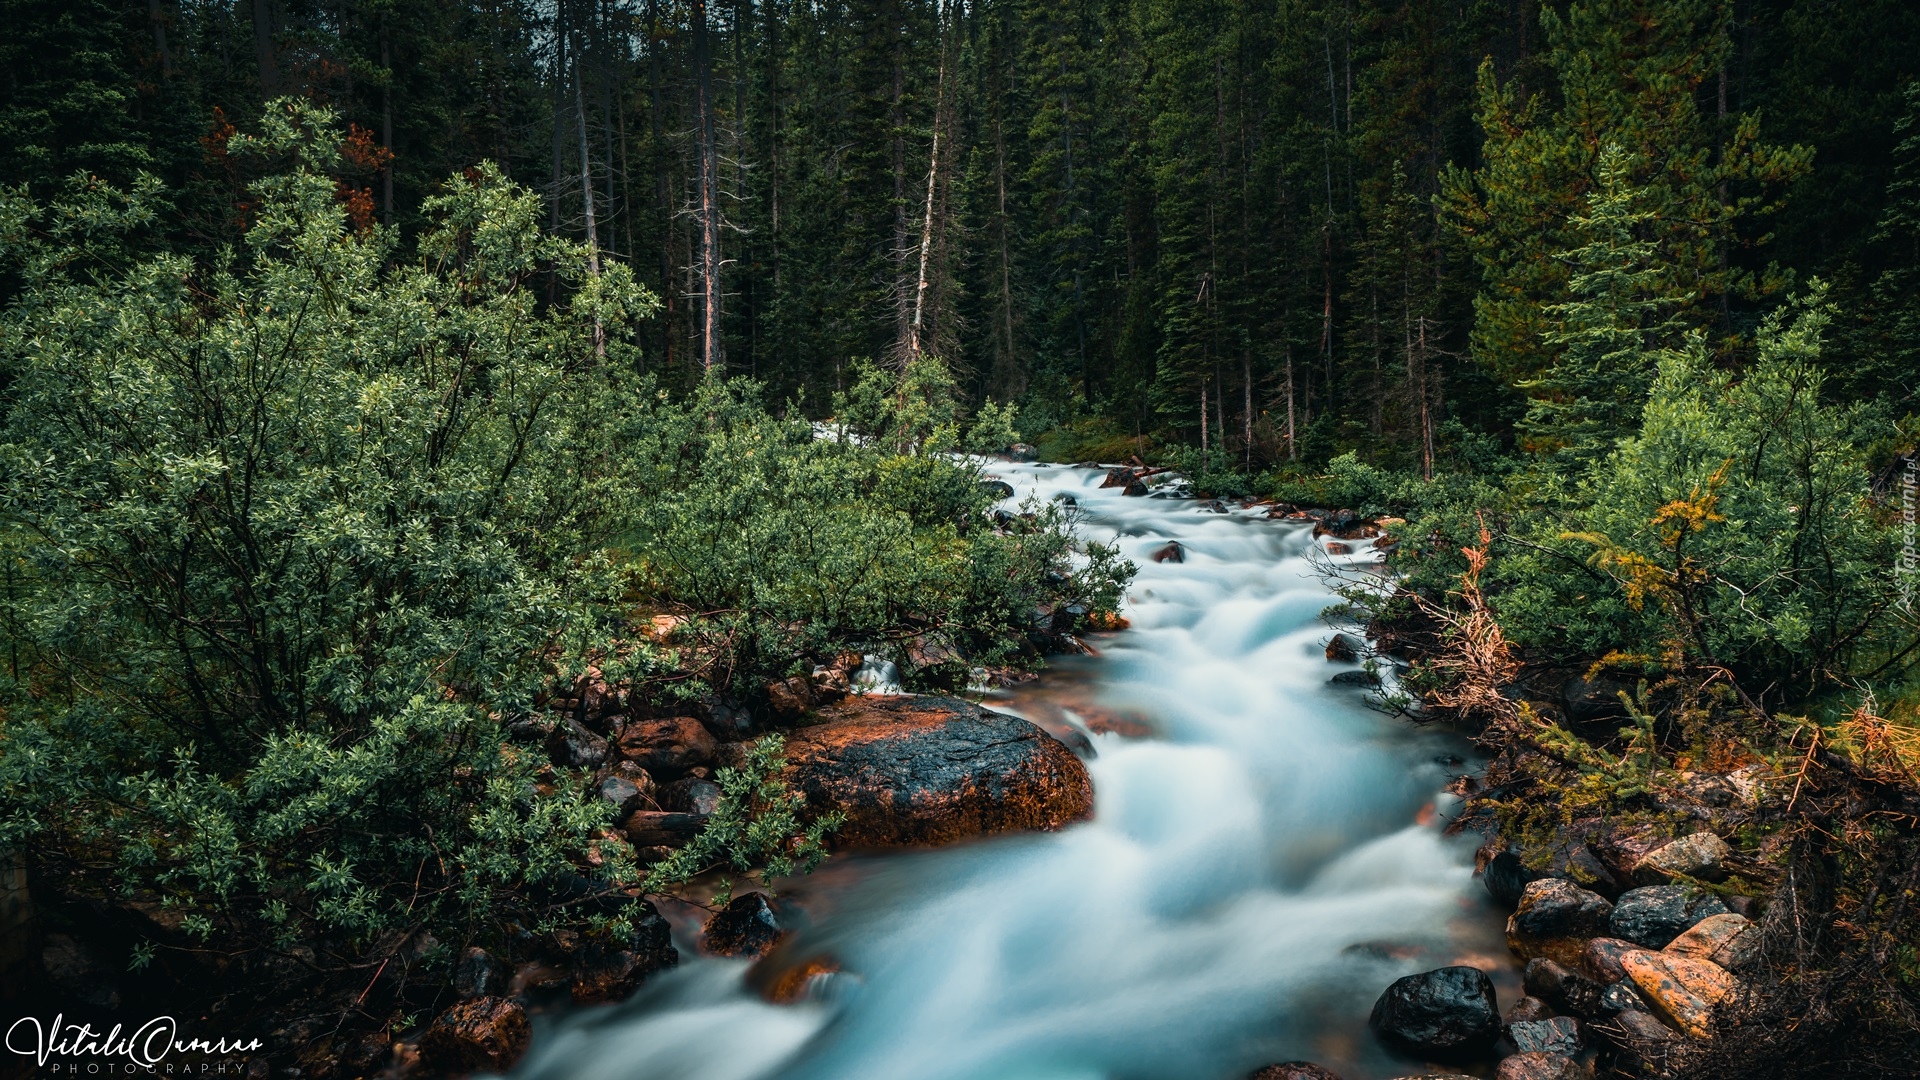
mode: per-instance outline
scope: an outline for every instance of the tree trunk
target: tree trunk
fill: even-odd
[[[717,153],[712,96],[713,92],[708,17],[705,0],[694,0],[692,5],[697,171],[697,225],[699,229],[699,277],[698,346],[705,375],[713,379],[724,367],[719,331],[721,299],[720,217],[717,187]]]
[[[584,89],[584,51],[576,35],[574,51],[574,96],[576,127],[579,148],[580,180],[589,268],[590,274],[597,280],[601,275],[595,200],[590,162],[588,134],[585,122]],[[595,357],[604,359],[606,350],[604,324],[596,313],[593,324],[593,336]]]
[[[166,34],[165,18],[160,0],[148,0],[148,17],[163,80],[170,80],[173,74],[170,54]]]
[[[275,0],[253,0],[252,17],[259,82],[263,98],[277,97],[282,91],[281,77],[277,62],[274,39],[275,29]]]
[[[941,58],[936,84],[936,93],[925,204],[918,256],[918,266],[907,348],[908,362],[920,358],[925,344],[927,294],[930,286],[929,269],[934,237],[936,195],[938,184],[942,128],[944,118],[946,75],[946,58],[944,46],[944,12],[936,5],[936,38],[940,42]]]
[[[392,84],[394,73],[390,57],[390,45],[386,14],[381,16],[380,45],[380,61],[384,74],[382,86],[382,145],[391,153],[393,142]],[[392,160],[390,155],[382,165],[382,201],[383,223],[389,226],[393,224],[394,201]]]

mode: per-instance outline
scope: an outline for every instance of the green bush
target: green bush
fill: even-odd
[[[1677,664],[1727,670],[1744,685],[1770,689],[1777,699],[1799,700],[1838,680],[1878,676],[1880,663],[1913,641],[1914,621],[1896,608],[1890,516],[1870,498],[1868,454],[1881,422],[1868,406],[1826,404],[1821,396],[1820,339],[1829,317],[1817,287],[1808,300],[1769,318],[1758,331],[1754,361],[1742,371],[1727,371],[1710,359],[1702,343],[1662,354],[1638,431],[1575,473],[1547,461],[1415,507],[1398,560],[1414,589],[1440,596],[1463,567],[1458,553],[1485,519],[1496,527],[1495,556],[1484,581],[1508,638],[1536,661],[1587,664],[1606,656],[1619,667],[1654,672]]]
[[[904,658],[910,647],[935,654],[954,649],[975,664],[999,664],[1024,648],[1036,607],[1078,601],[1097,611],[1115,606],[1131,568],[1099,544],[1086,549],[1091,561],[1076,571],[1072,539],[1057,508],[1042,509],[1015,529],[989,529],[983,515],[993,500],[975,463],[939,454],[900,455],[859,442],[816,439],[805,421],[775,419],[755,405],[749,386],[710,386],[683,405],[662,405],[629,448],[640,492],[632,502],[631,546],[640,556],[644,592],[694,614],[687,630],[726,656],[711,682],[748,695],[767,679],[787,675],[802,656],[827,657],[848,647]]]
[[[80,179],[50,208],[10,193],[0,200],[3,254],[26,268],[24,292],[7,312],[0,510],[7,664],[0,688],[0,846],[27,845],[44,879],[81,892],[152,890],[200,933],[285,941],[320,931],[363,944],[379,931],[424,925],[456,940],[573,869],[604,808],[574,796],[534,797],[532,757],[504,748],[497,714],[527,706],[550,670],[605,636],[618,580],[602,550],[625,482],[613,453],[638,388],[625,347],[595,356],[593,322],[619,332],[655,304],[621,266],[591,277],[581,247],[540,235],[541,200],[485,167],[449,182],[416,258],[401,262],[384,231],[356,232],[329,176],[340,140],[326,111],[285,102],[268,110],[262,136],[234,139],[233,150],[275,166],[257,185],[244,247],[204,265],[180,256],[119,258],[116,235],[152,215],[150,186],[124,195]],[[570,302],[543,305],[528,285],[555,274]]]
[[[502,720],[532,711],[542,690],[592,665],[690,696],[741,688],[847,646],[959,648],[971,662],[994,662],[1022,647],[1036,607],[1076,598],[1111,607],[1130,567],[1097,547],[1077,573],[1063,519],[1042,514],[1005,531],[990,528],[978,469],[940,454],[951,421],[917,406],[888,449],[815,439],[809,425],[768,416],[749,385],[709,385],[677,403],[639,376],[629,328],[656,304],[618,262],[591,273],[583,246],[541,235],[542,201],[485,165],[449,181],[414,255],[404,257],[383,229],[357,229],[337,193],[340,135],[326,110],[286,101],[269,109],[261,135],[229,143],[256,175],[244,245],[213,260],[133,256],[123,238],[155,220],[155,184],[120,193],[79,177],[53,206],[0,194],[0,252],[18,268],[22,288],[5,313],[0,435],[0,625],[7,651],[0,691],[0,846],[27,849],[42,882],[65,894],[157,900],[188,931],[238,948],[319,940],[341,966],[415,928],[449,942],[585,918],[555,900],[640,881],[626,845],[593,839],[612,814],[579,773],[549,773],[543,752],[507,741]],[[628,620],[662,606],[690,613],[699,655],[636,642]],[[800,850],[751,849],[747,861],[805,857],[808,827],[759,805],[734,808],[742,836],[801,837]],[[939,397],[943,370],[914,368],[911,391]],[[1012,418],[996,408],[974,424],[982,439],[1003,436]]]

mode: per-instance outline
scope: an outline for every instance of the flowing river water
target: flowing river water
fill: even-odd
[[[792,889],[808,919],[799,941],[842,965],[799,1004],[768,1005],[746,985],[747,963],[692,954],[622,1005],[576,1012],[544,1025],[518,1074],[534,1080],[1238,1080],[1262,1063],[1312,1059],[1353,1080],[1423,1071],[1380,1050],[1364,1024],[1374,998],[1397,976],[1467,962],[1493,973],[1503,1006],[1519,993],[1496,913],[1471,875],[1472,841],[1443,837],[1447,779],[1471,767],[1464,742],[1367,708],[1361,690],[1328,680],[1359,665],[1328,662],[1325,610],[1340,601],[1322,577],[1328,563],[1369,561],[1373,552],[1329,556],[1304,523],[1265,520],[1262,508],[1219,511],[1193,499],[1124,497],[1097,469],[995,463],[990,470],[1025,498],[1073,497],[1083,537],[1118,544],[1141,567],[1123,608],[1132,629],[1094,639],[1100,655],[1055,663],[1045,677],[986,701],[1062,734],[1091,756],[1095,818],[1055,834],[1002,836],[935,851],[839,858]],[[1169,540],[1182,545],[1184,561],[1153,561]]]

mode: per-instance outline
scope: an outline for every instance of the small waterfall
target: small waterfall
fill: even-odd
[[[1045,678],[988,701],[1092,747],[1096,819],[1053,835],[1002,836],[943,850],[840,859],[794,888],[815,921],[801,933],[845,968],[801,1005],[767,1005],[743,985],[745,962],[690,956],[625,1004],[575,1013],[544,1027],[520,1075],[548,1080],[1237,1080],[1262,1063],[1310,1058],[1354,1080],[1420,1071],[1380,1050],[1364,1027],[1374,997],[1397,976],[1447,963],[1471,963],[1494,972],[1504,1003],[1518,994],[1496,915],[1471,877],[1471,840],[1443,838],[1439,824],[1453,801],[1441,791],[1468,751],[1463,741],[1368,709],[1358,688],[1328,684],[1332,674],[1358,666],[1327,661],[1324,610],[1341,602],[1316,572],[1326,561],[1304,524],[1265,520],[1260,509],[1218,511],[1193,500],[1125,497],[1095,469],[996,464],[990,471],[1017,489],[1007,505],[1072,495],[1083,536],[1117,543],[1141,568],[1126,601],[1132,629],[1095,639],[1101,655],[1058,662]],[[1151,559],[1172,540],[1181,545],[1182,561]]]

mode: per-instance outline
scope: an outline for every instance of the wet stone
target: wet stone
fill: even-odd
[[[498,997],[480,997],[456,1004],[441,1014],[420,1039],[422,1061],[436,1069],[447,1072],[465,1073],[483,1069],[504,1073],[523,1053],[532,1034],[524,1008],[515,1001]]]
[[[1629,952],[1638,951],[1641,947],[1631,942],[1616,938],[1597,937],[1588,941],[1583,952],[1583,966],[1590,975],[1605,983],[1617,982],[1627,976],[1620,962],[1621,958]]]
[[[1496,1080],[1586,1080],[1586,1073],[1572,1057],[1562,1054],[1538,1052],[1523,1052],[1504,1059],[1500,1062],[1495,1075]]]
[[[757,892],[749,892],[734,898],[723,908],[710,917],[705,925],[701,945],[703,950],[714,955],[728,957],[760,958],[772,949],[786,934],[766,896]]]
[[[1521,894],[1518,907],[1508,923],[1506,936],[1510,948],[1523,959],[1544,956],[1569,965],[1578,963],[1586,939],[1606,932],[1612,907],[1604,897],[1559,878],[1542,878],[1527,884]]]
[[[1578,1053],[1582,1045],[1579,1021],[1571,1017],[1556,1017],[1509,1024],[1507,1035],[1519,1052],[1541,1052],[1573,1056]]]
[[[1525,866],[1517,853],[1510,851],[1500,851],[1489,860],[1483,873],[1483,883],[1489,894],[1498,902],[1509,909],[1516,908],[1528,884],[1538,878],[1539,874]]]
[[[1613,909],[1609,922],[1613,936],[1655,950],[1663,948],[1682,933],[1709,916],[1729,913],[1716,896],[1682,885],[1640,887],[1623,894]]]
[[[1523,974],[1523,981],[1527,994],[1541,999],[1557,1010],[1583,1017],[1591,1017],[1597,1013],[1603,988],[1597,983],[1548,958],[1539,957],[1529,961]]]
[[[1375,1003],[1369,1022],[1387,1044],[1432,1059],[1459,1059],[1480,1053],[1489,1047],[1501,1028],[1494,987],[1486,974],[1475,967],[1453,966],[1405,977],[1394,982]]]
[[[486,951],[477,947],[470,947],[463,952],[455,965],[453,981],[455,992],[461,999],[501,995],[507,984],[507,973],[504,966]]]

